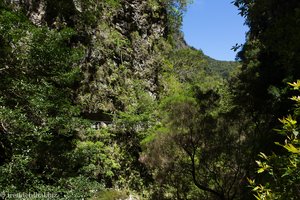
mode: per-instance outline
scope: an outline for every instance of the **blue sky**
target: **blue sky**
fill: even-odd
[[[238,11],[236,7],[230,3],[234,0],[194,0],[194,3],[189,6],[184,16],[182,30],[184,34],[186,42],[197,49],[201,49],[205,54],[215,59],[220,60],[234,60],[235,58],[236,52],[232,51],[231,49],[236,43],[243,44],[245,40],[245,34],[249,28],[243,25],[244,23],[244,19],[238,15]]]

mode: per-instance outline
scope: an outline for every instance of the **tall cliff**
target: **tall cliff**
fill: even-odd
[[[85,112],[92,112],[107,111],[112,112],[116,110],[124,109],[129,102],[128,97],[133,97],[136,84],[143,89],[149,91],[154,98],[158,95],[159,85],[159,72],[162,67],[162,54],[166,39],[170,30],[167,1],[153,1],[141,0],[120,1],[116,0],[104,1],[68,0],[63,1],[55,0],[27,0],[23,1],[10,1],[14,6],[15,9],[23,10],[31,21],[38,26],[46,26],[50,28],[59,30],[68,27],[75,29],[77,33],[70,42],[75,45],[79,43],[85,47],[85,54],[84,59],[80,62],[80,67],[83,74],[83,78],[78,89],[79,95],[78,100],[83,106]]]

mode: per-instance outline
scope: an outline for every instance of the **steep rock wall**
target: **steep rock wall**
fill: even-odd
[[[39,26],[46,25],[50,28],[61,29],[68,27],[76,30],[78,34],[71,43],[81,43],[85,49],[85,55],[80,64],[83,76],[78,91],[78,101],[82,106],[84,112],[89,112],[93,113],[103,111],[113,112],[113,111],[126,109],[126,105],[136,102],[135,95],[138,90],[148,91],[154,98],[158,95],[159,85],[159,77],[162,65],[163,57],[163,49],[166,45],[165,40],[167,36],[167,13],[166,8],[160,1],[150,0],[112,0],[108,1],[78,0],[20,0],[18,1],[8,0],[15,8],[24,10],[33,23]]]

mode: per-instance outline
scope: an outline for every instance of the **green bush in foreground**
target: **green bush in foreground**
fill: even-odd
[[[256,173],[266,173],[269,177],[268,181],[263,184],[258,184],[253,180],[249,180],[250,184],[253,188],[255,195],[256,199],[261,200],[286,199],[295,200],[300,198],[300,173],[299,169],[300,161],[300,151],[299,130],[300,128],[298,122],[300,114],[300,96],[294,96],[291,98],[295,103],[294,113],[279,120],[282,124],[282,129],[276,131],[285,137],[284,143],[275,142],[276,144],[282,146],[285,151],[285,155],[279,155],[273,154],[269,156],[265,155],[264,153],[260,153],[260,160],[256,161],[259,167]],[[295,91],[300,91],[300,79],[299,81],[290,84]]]

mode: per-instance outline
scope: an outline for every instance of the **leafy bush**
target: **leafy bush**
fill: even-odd
[[[269,176],[267,183],[259,184],[254,181],[249,179],[250,184],[255,192],[255,197],[259,200],[288,199],[295,200],[300,198],[300,173],[299,169],[300,163],[300,147],[299,134],[300,128],[298,122],[300,114],[299,110],[300,106],[300,96],[293,96],[291,99],[295,102],[296,106],[294,109],[294,113],[279,120],[282,124],[282,129],[277,130],[277,132],[285,137],[285,140],[283,144],[278,142],[275,143],[282,147],[285,151],[283,155],[272,154],[268,156],[263,153],[260,153],[260,160],[256,161],[259,167],[257,173],[264,173]],[[300,91],[300,81],[299,81],[290,84],[296,91]]]

